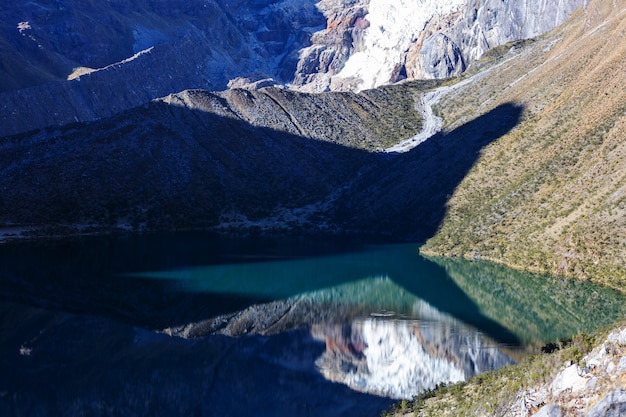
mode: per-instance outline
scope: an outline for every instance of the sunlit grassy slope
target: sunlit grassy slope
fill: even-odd
[[[424,253],[486,258],[521,268],[595,281],[625,291],[626,285],[626,1],[596,0],[577,12],[567,23],[541,38],[517,44],[510,50],[498,48],[482,60],[470,81],[452,88],[437,105],[437,111],[444,119],[447,129],[451,129],[504,103],[515,102],[525,107],[522,120],[515,129],[483,149],[477,162],[449,199],[445,218],[436,234],[423,247]]]

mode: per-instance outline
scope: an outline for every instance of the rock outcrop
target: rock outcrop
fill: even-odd
[[[344,2],[339,6],[329,2],[320,2],[319,6],[327,18],[327,28],[311,37],[313,45],[302,50],[293,84],[308,91],[349,90],[371,88],[405,79],[442,78],[458,75],[490,48],[512,41],[534,37],[546,32],[563,22],[574,10],[584,5],[584,0],[566,0],[536,4],[528,1],[474,0],[419,1],[405,0],[398,2],[383,0],[367,0],[355,2]]]
[[[503,1],[490,0],[485,1],[471,0],[458,12],[445,16],[437,16],[430,20],[420,35],[420,39],[411,47],[406,62],[406,73],[411,78],[442,78],[459,74],[491,48],[511,41],[532,38],[548,31],[564,21],[576,9],[584,5],[584,0],[549,2]]]
[[[528,391],[518,396],[518,400],[511,406],[511,411],[508,415],[513,417],[532,415],[536,417],[561,416],[614,417],[626,415],[626,392],[625,388],[626,380],[626,329],[622,328],[611,332],[606,340],[584,357],[580,363],[585,365],[567,363],[554,379],[544,386],[534,390]]]

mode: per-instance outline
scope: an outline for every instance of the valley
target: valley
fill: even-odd
[[[395,415],[477,415],[592,414],[624,409],[623,302],[626,286],[626,6],[625,0],[563,0],[558,2],[365,0],[252,2],[241,5],[219,0],[110,2],[41,0],[17,3],[0,11],[0,310],[6,331],[0,332],[0,347],[8,360],[46,378],[31,390],[29,376],[11,367],[20,389],[11,403],[9,382],[0,376],[0,412],[51,415],[65,407],[74,391],[80,398],[70,416],[105,407],[92,376],[102,376],[112,363],[120,368],[101,388],[114,398],[117,377],[130,381],[128,395],[117,398],[110,409],[141,411],[140,401],[150,398],[173,413],[249,415],[257,406],[260,414],[377,415],[385,409]],[[45,371],[55,356],[70,387],[52,400],[44,390],[56,374]],[[255,382],[267,371],[280,376],[270,388],[256,390],[237,361],[249,364]],[[98,347],[79,335],[92,323],[103,330],[91,334],[108,342]],[[161,393],[148,369],[173,382]],[[246,400],[218,402],[232,388]],[[274,251],[274,239],[295,239]],[[120,353],[100,363],[97,359],[118,348]],[[275,408],[261,400],[271,391]],[[470,380],[434,390],[437,384]],[[84,376],[76,363],[94,370]]]

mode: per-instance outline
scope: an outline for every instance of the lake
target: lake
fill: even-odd
[[[302,415],[379,415],[396,400],[411,397],[444,382],[453,382],[518,361],[526,353],[536,351],[545,343],[610,324],[626,315],[626,304],[621,294],[585,283],[518,272],[487,262],[422,257],[417,244],[371,245],[348,239],[325,240],[304,238],[228,238],[206,233],[176,233],[38,242],[17,242],[0,245],[0,415],[191,415],[195,416]]]

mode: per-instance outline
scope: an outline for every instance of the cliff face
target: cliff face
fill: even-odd
[[[549,2],[507,1],[487,0],[489,1],[469,0],[458,12],[443,16],[436,16],[427,23],[418,40],[411,46],[406,59],[406,72],[409,78],[443,78],[459,74],[491,48],[511,41],[532,38],[548,31],[564,21],[575,10],[585,4],[584,0]]]
[[[319,6],[327,18],[327,28],[311,37],[313,45],[302,51],[294,83],[301,88],[310,91],[338,90],[371,88],[403,79],[444,78],[459,74],[489,49],[510,41],[534,37],[550,30],[562,22],[575,10],[584,4],[584,0],[563,0],[556,2],[503,1],[499,0],[480,1],[476,0],[414,1],[365,0],[337,6],[329,2],[320,2]]]

